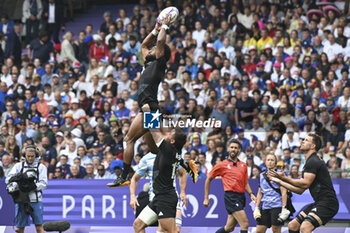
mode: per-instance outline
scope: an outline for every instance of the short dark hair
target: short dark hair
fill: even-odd
[[[232,144],[233,143],[238,144],[240,149],[241,150],[242,150],[242,146],[240,142],[239,141],[235,139],[232,139],[230,140],[228,145]]]
[[[174,138],[175,142],[175,145],[174,145],[176,149],[180,154],[181,152],[181,151],[186,142],[187,138],[185,133],[183,129],[178,128],[176,129],[175,130],[175,134]]]
[[[316,151],[320,150],[320,149],[322,145],[322,141],[320,137],[318,135],[310,133],[308,136],[312,137],[312,143],[315,144],[316,148],[315,147]]]

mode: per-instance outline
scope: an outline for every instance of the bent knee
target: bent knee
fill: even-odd
[[[298,231],[300,227],[300,224],[295,220],[291,220],[293,221],[289,222],[288,227],[288,229],[294,231]]]
[[[139,219],[136,219],[133,224],[133,227],[135,231],[139,231],[142,230],[145,224]]]
[[[272,226],[272,229],[273,233],[280,233],[281,231],[281,226]]]
[[[241,227],[240,225],[241,229],[246,230],[248,229],[249,225],[249,221],[248,220],[244,220],[242,223]]]
[[[145,104],[141,107],[142,111],[147,112],[147,111],[151,111],[150,106],[149,104]]]

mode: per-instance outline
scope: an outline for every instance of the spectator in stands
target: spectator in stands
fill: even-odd
[[[97,176],[96,174],[95,179],[108,179],[110,178],[108,173],[106,171],[105,167],[103,165],[99,165],[97,169]]]
[[[103,40],[102,39],[100,35],[96,34],[94,34],[93,37],[93,42],[90,47],[90,59],[92,58],[96,58],[98,62],[102,57],[104,57],[108,56],[108,50],[107,46]]]
[[[63,43],[62,41],[61,47],[61,51],[60,58],[63,59],[68,58],[71,63],[74,63],[79,62],[76,57],[76,55],[73,47],[74,37],[73,33],[69,31],[65,33]]]
[[[15,24],[13,28],[13,31],[9,32],[7,36],[6,45],[4,53],[4,58],[9,58],[13,59],[14,64],[18,66],[21,64],[22,45],[21,44],[21,25],[19,24]]]
[[[63,174],[61,168],[57,167],[56,167],[54,171],[53,178],[49,178],[49,179],[53,179],[60,180],[58,179],[63,179],[66,177],[63,177]]]
[[[56,44],[60,43],[59,36],[59,32],[61,28],[63,29],[65,28],[64,21],[63,16],[64,18],[63,9],[64,9],[62,4],[61,1],[52,0],[48,0],[48,4],[44,5],[43,15],[43,19],[45,23],[46,27],[47,32],[48,30],[48,37],[50,40],[52,36],[52,38]]]
[[[29,138],[35,138],[36,134],[36,131],[30,128],[27,128],[26,122],[23,120],[22,119],[19,123],[19,126],[20,130],[16,135],[16,140],[18,143],[20,149],[22,149],[22,146],[25,141]]]
[[[330,174],[331,178],[341,178],[342,176],[342,171],[339,166],[338,161],[336,157],[331,157],[329,161],[329,168],[328,170]]]
[[[39,59],[41,63],[46,63],[49,59],[50,57],[54,57],[54,50],[53,45],[49,39],[49,35],[47,31],[42,31],[40,32],[39,33],[39,38],[35,39],[32,41],[28,50],[28,57],[29,57],[33,60],[37,58]]]
[[[39,26],[43,11],[42,1],[40,0],[26,0],[23,2],[22,15],[22,22],[25,23],[26,27],[26,32],[25,45],[29,45],[30,41],[38,36]],[[33,34],[32,32],[33,29]]]
[[[2,165],[1,167],[3,168],[4,176],[7,177],[13,166],[12,163],[11,159],[9,155],[3,155],[1,159],[1,163]]]
[[[84,179],[94,179],[95,177],[94,173],[93,164],[91,163],[89,164],[87,164],[86,167],[86,177],[85,175]]]

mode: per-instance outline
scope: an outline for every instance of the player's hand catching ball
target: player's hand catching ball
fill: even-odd
[[[139,204],[137,200],[136,196],[132,195],[130,198],[130,207],[135,210],[136,210],[136,207],[140,205]]]
[[[209,199],[204,199],[203,205],[206,207],[209,207],[210,204]]]
[[[162,22],[162,24],[164,24],[168,26],[171,24],[171,17],[169,14]]]
[[[160,31],[161,27],[161,24],[157,22],[156,21],[155,30]]]

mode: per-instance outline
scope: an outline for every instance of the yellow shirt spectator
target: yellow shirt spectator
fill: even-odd
[[[266,44],[273,44],[273,41],[271,37],[267,36],[265,39],[262,37],[258,40],[257,44],[257,48],[259,51],[263,51]]]

